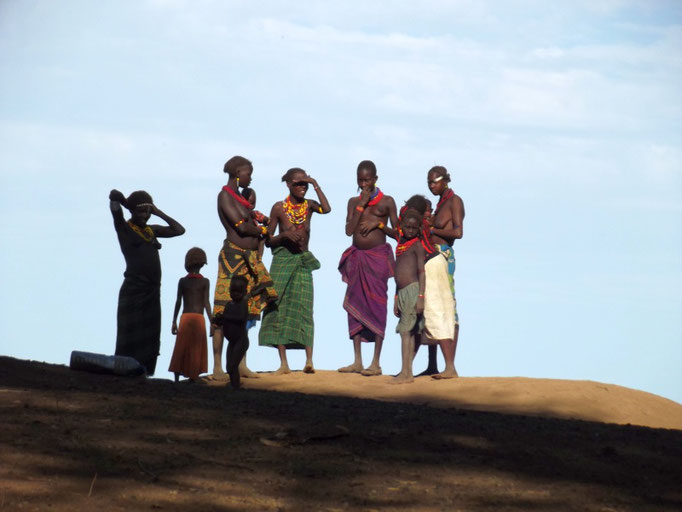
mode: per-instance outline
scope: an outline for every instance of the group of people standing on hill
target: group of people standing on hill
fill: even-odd
[[[312,356],[314,335],[312,274],[321,264],[309,250],[312,214],[328,214],[332,209],[318,182],[299,167],[290,169],[281,177],[289,192],[285,199],[274,204],[268,217],[255,209],[256,193],[250,187],[254,167],[245,157],[233,156],[223,167],[229,179],[218,195],[218,215],[227,235],[218,258],[218,271],[212,314],[209,300],[210,282],[198,272],[206,262],[205,251],[192,247],[185,257],[186,276],[180,279],[171,332],[178,335],[168,371],[194,379],[208,370],[204,310],[209,318],[213,347],[213,378],[226,378],[222,363],[224,339],[228,339],[226,369],[233,387],[240,388],[240,377],[259,377],[247,368],[248,330],[262,317],[258,344],[277,348],[281,364],[274,374],[290,374],[286,349],[305,349],[304,373],[315,373]],[[457,377],[454,361],[459,329],[454,292],[454,240],[462,237],[464,210],[462,200],[449,188],[450,177],[445,167],[435,166],[427,173],[428,188],[439,200],[434,210],[426,196],[413,195],[398,212],[394,199],[377,188],[378,175],[374,163],[366,159],[357,166],[357,183],[360,194],[348,200],[345,231],[353,243],[343,254],[338,268],[347,287],[343,305],[348,315],[349,333],[354,349],[354,362],[338,371],[372,376],[381,375],[380,354],[385,336],[389,278],[395,277],[394,313],[400,318],[397,329],[401,336],[402,370],[391,382],[402,383],[413,381],[412,361],[421,343],[429,345],[429,364],[424,374],[439,378]],[[110,192],[110,206],[126,268],[118,302],[116,354],[134,357],[145,367],[149,376],[154,373],[160,346],[160,267],[158,239],[183,235],[185,228],[157,208],[148,192],[138,191],[127,197],[115,189]],[[362,342],[374,342],[374,354],[371,364],[364,368],[361,351]],[[437,344],[441,347],[446,366],[440,374],[436,368]],[[264,245],[272,249],[272,262],[268,272],[262,260]],[[167,226],[147,224],[152,214],[162,219]],[[397,241],[396,258],[386,236]],[[124,221],[121,205],[131,212],[130,220]],[[305,198],[311,185],[318,200]],[[177,317],[182,303],[183,313],[177,326]]]

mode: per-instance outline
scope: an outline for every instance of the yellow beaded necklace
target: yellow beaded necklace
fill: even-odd
[[[308,203],[306,199],[302,203],[296,204],[292,203],[290,196],[287,196],[283,202],[283,208],[288,219],[292,224],[297,225],[304,223],[306,221],[308,214]]]
[[[154,239],[154,234],[152,228],[148,226],[142,228],[136,224],[130,219],[127,223],[130,228],[144,240],[147,242],[152,242]]]

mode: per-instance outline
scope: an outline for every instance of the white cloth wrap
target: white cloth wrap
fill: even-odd
[[[455,327],[455,317],[454,312],[455,304],[449,280],[447,259],[441,254],[428,260],[425,265],[425,287],[424,310],[425,328],[422,334],[433,340],[454,339]]]

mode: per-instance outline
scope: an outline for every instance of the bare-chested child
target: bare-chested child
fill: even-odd
[[[226,361],[226,367],[232,387],[236,390],[240,389],[240,373],[239,366],[249,346],[248,336],[246,327],[248,316],[247,279],[242,276],[235,276],[231,279],[229,288],[230,300],[226,303],[222,312],[214,318],[214,322],[219,325],[224,336],[228,342]]]
[[[312,359],[314,335],[313,306],[313,281],[312,272],[320,268],[320,263],[308,249],[311,229],[311,220],[313,213],[326,214],[330,212],[331,208],[327,199],[315,179],[307,175],[305,171],[299,168],[291,168],[282,177],[290,193],[284,200],[276,203],[272,208],[268,230],[270,237],[265,242],[272,249],[273,257],[270,272],[278,298],[264,310],[262,324],[259,334],[259,345],[277,347],[281,364],[275,374],[289,374],[290,370],[285,349],[304,349],[306,354],[304,373],[315,373]],[[309,185],[313,186],[319,201],[305,199]],[[279,233],[273,236],[276,229]]]
[[[412,364],[420,334],[424,325],[423,317],[425,285],[424,266],[425,253],[419,237],[422,226],[422,215],[413,209],[408,209],[402,214],[401,225],[402,235],[396,250],[396,265],[395,270],[396,292],[394,307],[394,314],[400,319],[395,331],[401,335],[402,370],[390,383],[397,384],[413,382]]]
[[[172,334],[177,335],[175,346],[168,371],[175,373],[175,382],[179,381],[180,375],[187,377],[192,381],[196,380],[201,373],[206,373],[208,361],[207,340],[204,316],[204,310],[210,323],[211,319],[211,308],[209,300],[210,281],[199,273],[202,266],[207,263],[206,253],[201,249],[196,247],[189,249],[185,257],[185,268],[189,274],[179,279],[177,295],[172,325]],[[180,321],[180,326],[177,325],[177,318],[182,303],[183,311]],[[210,334],[213,335],[213,326],[211,325]]]
[[[269,217],[265,215],[261,212],[255,209],[257,197],[255,190],[249,187],[242,188],[241,194],[250,204],[252,208],[251,215],[257,224],[264,226],[269,225]],[[264,252],[264,239],[260,239],[258,247],[258,255],[261,260]],[[254,324],[256,322],[250,321],[247,325]]]
[[[353,341],[354,359],[352,364],[338,369],[339,372],[349,373],[353,372],[368,376],[381,375],[380,356],[386,327],[388,280],[393,276],[395,263],[391,246],[386,242],[386,235],[397,239],[397,215],[395,202],[392,197],[384,194],[376,185],[378,177],[375,164],[367,159],[357,166],[357,184],[361,192],[359,196],[351,197],[348,202],[345,232],[347,236],[352,236],[352,245],[343,253],[338,267],[343,281],[348,284],[343,306],[348,314],[349,336]],[[374,342],[374,352],[372,362],[367,368],[363,367],[361,346],[363,342]]]

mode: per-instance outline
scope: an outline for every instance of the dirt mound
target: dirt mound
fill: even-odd
[[[249,388],[276,391],[299,392],[309,394],[330,395],[429,405],[444,408],[452,408],[592,421],[609,423],[628,424],[661,428],[682,429],[682,405],[656,395],[619,386],[591,381],[578,381],[547,379],[516,378],[463,378],[437,381],[427,377],[416,379],[414,383],[396,386],[390,384],[391,377],[384,376],[368,378],[355,374],[345,374],[327,371],[319,371],[313,375],[297,372],[282,376],[263,374],[263,378],[247,380]]]
[[[599,384],[513,379],[464,379],[445,384],[454,397],[432,397],[430,380],[396,388],[383,382],[388,379],[319,373],[312,376],[299,374],[245,381],[251,389],[236,393],[221,385],[201,386],[145,378],[129,379],[70,371],[67,367],[0,358],[0,405],[3,423],[0,433],[0,509],[76,511],[108,510],[200,510],[204,511],[271,510],[619,510],[680,510],[682,506],[682,431],[566,419],[572,416],[631,423],[642,420],[628,412],[614,416],[617,407],[628,409],[639,401],[649,415],[676,414],[677,403],[645,405],[660,398],[608,385],[604,390],[615,404],[599,397]],[[383,401],[346,397],[353,387],[374,392]],[[496,388],[478,396],[475,389],[490,386]],[[537,390],[523,398],[523,386]],[[591,406],[573,411],[584,401]],[[479,407],[506,412],[477,411]]]

